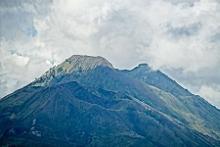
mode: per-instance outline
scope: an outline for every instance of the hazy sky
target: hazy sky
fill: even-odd
[[[115,0],[12,0],[0,0],[0,98],[16,89],[20,88],[42,74],[49,68],[61,62],[66,58],[74,54],[98,55],[107,58],[116,68],[131,68],[140,63],[146,62],[155,69],[159,68],[195,94],[199,94],[205,98],[211,103],[220,108],[220,0]]]

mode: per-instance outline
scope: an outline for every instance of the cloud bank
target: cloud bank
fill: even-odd
[[[138,0],[134,1],[130,0],[95,0],[91,1],[87,0],[35,0],[31,1],[25,0],[0,0],[0,7],[0,97],[1,97],[24,85],[38,77],[50,67],[59,63],[73,54],[78,54],[97,55],[105,57],[118,68],[131,68],[135,66],[139,63],[146,62],[154,68],[159,68],[195,93],[200,94],[211,103],[220,107],[220,67],[220,3],[216,0]]]

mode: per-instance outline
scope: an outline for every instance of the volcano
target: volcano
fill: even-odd
[[[121,70],[114,68],[112,64],[103,57],[96,57],[80,55],[74,55],[69,58],[59,65],[53,67],[40,77],[26,86],[8,95],[0,100],[0,145],[3,146],[105,146],[197,146],[220,146],[220,110],[211,105],[201,97],[193,94],[161,71],[152,69],[146,64],[140,64],[132,70]]]

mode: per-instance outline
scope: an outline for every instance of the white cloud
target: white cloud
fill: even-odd
[[[208,86],[204,85],[200,88],[199,93],[199,94],[205,98],[206,98],[206,100],[210,103],[214,105],[218,108],[220,109],[220,87],[213,87],[215,88]]]
[[[0,93],[3,95],[29,82],[41,74],[52,65],[60,63],[66,58],[73,54],[83,54],[104,56],[112,62],[116,67],[123,68],[130,68],[141,62],[146,62],[156,68],[161,68],[177,79],[185,85],[189,85],[197,93],[199,88],[203,85],[220,84],[219,70],[220,60],[220,41],[218,36],[220,25],[220,3],[216,0],[159,0],[155,1],[151,0],[95,0],[91,1],[87,0],[62,0],[32,1],[20,0],[13,2],[2,0],[0,4],[1,9],[0,12],[1,21],[0,32],[0,39],[1,43],[0,50],[0,72],[1,78],[0,85],[0,91],[9,91]],[[27,76],[17,76],[24,72]],[[12,81],[17,81],[16,84],[10,84]],[[172,72],[179,69],[180,73]]]
[[[29,57],[22,56],[20,55],[14,54],[10,57],[12,58],[8,60],[11,60],[12,63],[11,64],[22,67],[26,65],[27,65],[28,61],[29,61]],[[7,63],[7,60],[6,61]]]

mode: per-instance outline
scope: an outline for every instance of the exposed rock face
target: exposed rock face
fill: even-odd
[[[112,64],[104,58],[99,56],[97,57],[82,55],[74,55],[72,56],[64,61],[64,62],[52,68],[48,71],[42,76],[38,79],[36,81],[35,86],[39,86],[48,85],[48,81],[49,83],[54,77],[61,76],[66,74],[70,74],[73,72],[85,72],[96,68],[97,67],[106,67],[113,68]]]
[[[87,71],[95,68],[99,66],[107,67],[112,68],[113,68],[112,64],[105,59],[106,58],[100,57],[85,56],[79,55],[74,55],[61,64],[57,66],[57,68],[58,72],[63,71],[67,73],[71,73],[71,72],[80,70],[81,71]]]

